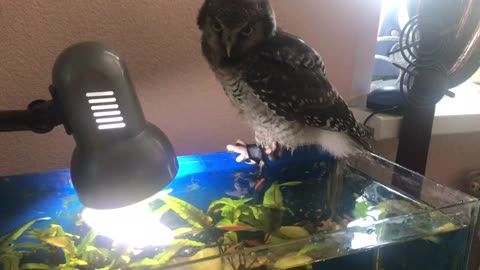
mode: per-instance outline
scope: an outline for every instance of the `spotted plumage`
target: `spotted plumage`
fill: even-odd
[[[255,132],[256,143],[271,152],[278,146],[292,150],[303,145],[320,145],[337,158],[345,157],[368,148],[365,138],[369,136],[367,129],[357,122],[343,99],[335,90],[326,77],[325,66],[319,54],[299,38],[280,29],[277,25],[272,7],[268,0],[206,0],[199,13],[198,25],[202,32],[202,52],[231,101]]]

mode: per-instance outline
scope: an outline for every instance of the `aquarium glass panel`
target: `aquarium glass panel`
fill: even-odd
[[[85,214],[71,183],[69,170],[5,177],[0,177],[0,269],[267,269],[405,269],[439,270],[466,269],[477,220],[479,205],[478,200],[399,166],[375,155],[361,156],[338,162],[328,155],[315,149],[304,148],[294,153],[285,153],[280,160],[268,163],[262,173],[257,166],[235,162],[235,155],[223,153],[179,157],[180,170],[173,182],[155,197],[145,201],[141,206],[117,213],[100,213],[95,231],[86,222],[93,214]]]

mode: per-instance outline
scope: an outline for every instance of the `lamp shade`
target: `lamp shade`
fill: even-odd
[[[96,42],[82,42],[69,47],[60,54],[54,65],[52,79],[53,83],[52,94],[54,101],[63,117],[66,130],[73,135],[76,145],[71,162],[71,178],[80,200],[83,205],[90,208],[103,209],[120,208],[144,200],[157,193],[170,183],[178,171],[178,164],[173,147],[166,135],[158,128],[146,121],[125,64],[114,50]]]

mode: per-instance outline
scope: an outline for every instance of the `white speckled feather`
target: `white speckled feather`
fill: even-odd
[[[318,145],[335,157],[338,158],[343,158],[353,154],[359,151],[359,146],[346,134],[340,132],[330,131],[318,128],[310,127],[294,121],[289,121],[278,115],[265,104],[255,95],[253,90],[245,83],[230,77],[222,77],[219,78],[223,85],[226,93],[230,100],[240,111],[242,116],[254,130],[255,134],[256,143],[264,148],[268,148],[276,143],[289,150],[294,150],[299,147],[307,145]],[[241,99],[237,98],[232,93],[237,93],[241,94]]]

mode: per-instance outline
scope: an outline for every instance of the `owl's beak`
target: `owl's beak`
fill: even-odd
[[[225,33],[223,37],[223,43],[225,47],[226,53],[228,58],[231,58],[232,54],[232,50],[236,41],[236,38],[234,34],[230,33]]]
[[[226,52],[229,59],[231,57],[232,45],[231,43],[227,43],[226,46]]]

